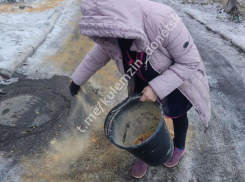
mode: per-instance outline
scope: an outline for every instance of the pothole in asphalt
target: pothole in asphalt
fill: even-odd
[[[64,98],[58,93],[48,89],[44,90],[39,90],[27,87],[29,88],[22,88],[18,89],[7,95],[1,98],[0,111],[0,125],[21,128],[38,127],[50,122],[54,121],[60,118],[67,107],[67,104]]]

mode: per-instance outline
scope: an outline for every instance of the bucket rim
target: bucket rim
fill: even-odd
[[[158,106],[160,110],[161,114],[161,118],[159,123],[155,131],[149,138],[138,145],[131,146],[129,147],[125,147],[120,145],[115,142],[114,141],[109,135],[109,131],[112,121],[117,114],[119,113],[120,109],[128,105],[130,101],[133,101],[138,99],[141,98],[142,94],[142,93],[138,94],[135,94],[127,98],[122,102],[111,110],[108,114],[106,118],[105,123],[104,130],[105,128],[105,133],[107,137],[113,144],[119,148],[129,150],[133,150],[141,147],[147,144],[153,138],[158,134],[160,130],[164,123],[164,115],[161,102],[158,100],[155,102],[154,103],[158,104]],[[112,113],[112,117],[108,117],[111,115]]]

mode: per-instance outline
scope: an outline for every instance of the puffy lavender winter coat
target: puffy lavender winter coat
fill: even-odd
[[[79,24],[81,34],[87,36],[93,40],[96,44],[81,63],[72,75],[72,80],[78,85],[84,85],[92,75],[113,58],[119,71],[124,75],[126,71],[123,65],[122,55],[116,38],[135,39],[131,47],[131,51],[146,52],[148,63],[161,75],[152,80],[149,84],[161,100],[177,88],[182,92],[193,105],[207,127],[211,117],[211,109],[209,91],[209,87],[204,66],[198,51],[189,32],[179,17],[174,10],[166,5],[146,0],[83,0],[81,7],[83,15]],[[134,91],[134,78],[129,79],[128,90],[131,95]]]

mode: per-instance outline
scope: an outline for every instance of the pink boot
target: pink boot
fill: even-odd
[[[142,161],[140,160],[138,160],[133,166],[131,173],[133,177],[139,179],[144,177],[147,171],[148,165]]]
[[[176,166],[179,162],[179,161],[183,155],[185,151],[184,149],[179,149],[175,147],[172,155],[170,159],[165,163],[164,164],[165,166],[171,168],[169,167],[173,167]]]

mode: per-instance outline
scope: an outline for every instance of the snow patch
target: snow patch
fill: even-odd
[[[39,42],[39,38],[44,34],[46,30],[49,25],[49,20],[51,16],[55,13],[55,8],[44,12],[40,12],[28,13],[28,12],[12,14],[0,14],[0,48],[1,52],[0,57],[0,70],[12,70],[16,66],[15,61],[19,59],[20,55],[25,53],[28,49],[34,50],[34,43]]]
[[[74,21],[79,19],[80,15],[80,8],[75,0],[65,0],[63,3],[64,8],[61,15],[59,19],[56,23],[52,31],[47,37],[45,41],[38,49],[33,55],[26,60],[26,64],[20,67],[17,71],[17,72],[25,75],[30,79],[49,79],[53,77],[54,75],[71,76],[71,73],[64,72],[64,71],[57,66],[47,61],[47,57],[51,56],[57,53],[57,52],[62,44],[71,34],[74,29],[74,26],[68,26],[69,21]]]
[[[18,2],[16,3],[23,2],[27,2],[27,3],[36,1],[38,0],[0,0],[0,2],[5,2],[3,3],[12,2]]]
[[[241,40],[245,40],[245,20],[241,20],[241,22],[239,23],[232,22],[230,19],[230,15],[224,12],[224,11],[221,7],[220,9],[220,4],[216,3],[204,5],[200,5],[200,3],[196,3],[198,4],[179,4],[184,10],[185,12],[193,18],[204,24],[208,29],[213,31],[219,34],[225,38],[229,40],[235,45],[239,47],[244,51],[245,51],[245,41],[241,41]],[[174,2],[180,3],[184,1],[181,0],[175,0]]]
[[[4,158],[4,157],[0,155],[0,180],[6,182],[22,182],[21,175],[21,168],[19,168],[15,161],[11,158]]]
[[[7,79],[7,80],[4,79],[0,79],[0,85],[7,85],[18,82],[19,78],[12,78],[11,79]]]

